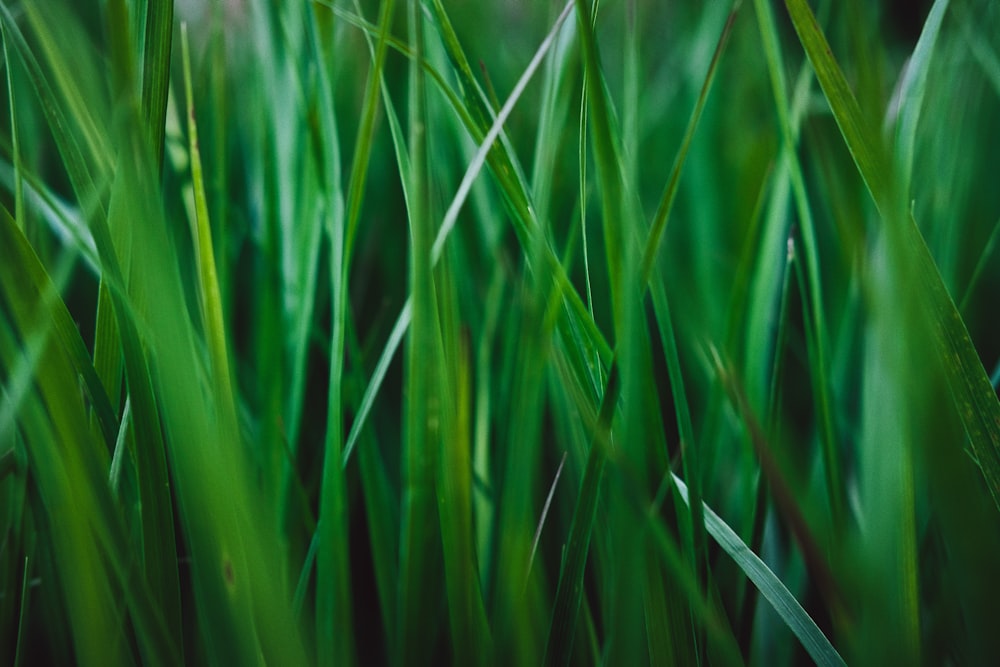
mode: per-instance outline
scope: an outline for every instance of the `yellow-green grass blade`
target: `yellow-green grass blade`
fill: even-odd
[[[237,433],[236,404],[232,386],[227,339],[222,310],[222,303],[218,281],[206,193],[196,121],[186,23],[181,23],[182,61],[185,93],[187,100],[187,118],[191,175],[194,192],[195,216],[192,222],[192,230],[198,273],[199,298],[211,365],[215,402],[224,431]]]
[[[125,591],[133,611],[132,618],[140,632],[140,646],[146,655],[166,660],[178,654],[179,638],[168,633],[162,608],[153,613],[145,582],[130,580],[134,566],[119,525],[120,517],[112,504],[106,480],[108,461],[107,449],[91,439],[77,380],[79,372],[75,367],[71,345],[67,347],[58,331],[58,296],[53,285],[39,269],[37,260],[5,210],[0,213],[0,241],[13,252],[0,270],[0,288],[13,315],[29,359],[35,358],[34,380],[38,388],[19,409],[27,422],[21,425],[29,437],[30,463],[50,512],[62,513],[49,519],[59,525],[56,546],[67,560],[65,578],[77,579],[78,568],[89,564],[96,579],[75,589],[69,584],[70,605],[108,605],[93,617],[96,625],[107,622],[98,615],[111,612],[115,605],[102,598],[118,587]],[[88,637],[79,644],[81,660],[93,659]],[[111,571],[107,570],[98,548],[109,554]],[[3,348],[13,353],[20,345],[13,342]],[[80,623],[81,631],[89,627],[86,621]],[[81,617],[85,619],[94,610],[87,610]],[[10,367],[10,357],[3,362]]]
[[[481,590],[476,557],[472,507],[472,422],[471,367],[468,337],[458,326],[458,307],[455,281],[449,262],[442,262],[436,272],[442,331],[443,391],[440,397],[441,445],[437,475],[437,498],[443,553],[444,574],[448,603],[451,641],[455,663],[466,665],[493,664],[493,646]]]
[[[110,451],[117,437],[118,421],[92,363],[79,331],[62,299],[50,298],[48,304],[50,323],[53,334],[69,358],[74,371],[81,379],[104,441],[105,451]],[[10,219],[0,215],[4,244],[4,262],[16,267],[30,286],[31,292],[37,294],[55,294],[55,288],[51,283],[46,272],[23,234],[7,228]]]
[[[877,135],[863,116],[857,102],[846,81],[813,14],[804,0],[785,0],[789,13],[856,165],[885,223],[891,253],[902,259],[904,266],[910,265],[925,294],[937,354],[947,361],[942,366],[976,458],[995,503],[1000,510],[1000,404],[964,323],[939,274],[929,250],[912,217],[905,215],[897,193],[889,179],[892,173]]]

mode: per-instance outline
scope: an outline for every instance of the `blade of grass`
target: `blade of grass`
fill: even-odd
[[[889,180],[891,172],[877,137],[862,115],[859,107],[806,0],[785,0],[789,14],[836,119],[845,141],[890,235],[892,252],[903,253],[907,263],[912,262],[915,277],[925,292],[938,354],[949,361],[942,365],[973,450],[995,504],[1000,511],[1000,404],[964,323],[947,290],[912,216],[906,217]]]
[[[573,568],[564,567],[561,573],[545,660],[560,660],[556,656],[566,655],[571,646],[579,603],[579,595],[593,519],[587,520],[588,512],[580,516],[580,511],[589,509],[582,501],[587,496],[581,495],[572,523],[568,558],[572,557]],[[689,121],[687,132],[649,235],[640,266],[640,276],[642,288],[648,285],[659,242],[671,209],[686,151],[697,125],[719,59],[724,49],[740,2],[736,2],[723,29],[698,102]],[[610,136],[611,131],[607,108],[598,104],[590,113],[602,113],[606,120],[594,131],[605,135],[603,140],[604,168],[607,178],[613,178],[614,166],[608,166],[608,162],[617,163],[613,158],[615,146]],[[586,491],[588,481],[596,489],[599,485],[603,470],[603,462],[592,462],[592,458],[604,456],[592,447],[582,488]],[[585,55],[589,66],[598,71],[596,49],[592,35],[582,48],[593,52]],[[676,377],[672,376],[674,391],[683,393],[683,384],[679,374],[679,358],[668,359],[668,365],[673,361],[672,370],[676,371]],[[664,297],[653,301],[659,304],[661,327],[669,323],[669,314]],[[577,2],[580,30],[588,33],[591,29],[585,18],[582,5]],[[618,398],[605,393],[600,413],[605,414],[605,406],[610,405],[611,415]],[[690,424],[689,412],[683,405],[683,401],[675,404],[680,411],[682,428],[685,423]],[[588,97],[605,94],[604,89],[594,83],[588,90]],[[695,530],[703,530],[703,521],[692,521]],[[608,382],[608,390],[617,393],[617,383]],[[694,448],[693,434],[689,433],[688,451]],[[616,375],[616,367],[612,365],[612,376]],[[574,550],[583,551],[582,555],[574,554]],[[691,457],[684,457],[686,466]],[[701,562],[703,557],[696,557],[696,562]],[[692,514],[697,516],[697,510],[692,509]],[[654,296],[658,290],[654,285]],[[595,475],[591,481],[588,475]],[[663,285],[658,280],[656,286]],[[611,192],[617,192],[613,186]],[[691,479],[697,479],[696,473]]]
[[[569,538],[564,552],[546,645],[544,665],[566,665],[570,660],[583,591],[583,577],[589,550],[599,500],[602,476],[607,459],[607,450],[610,446],[611,424],[616,409],[618,393],[618,375],[617,366],[612,364],[611,370],[600,411],[570,528]]]
[[[199,296],[211,364],[215,401],[225,430],[235,432],[237,428],[236,405],[232,386],[226,335],[212,237],[195,114],[186,23],[181,23],[182,62],[185,93],[187,100],[187,114],[191,171],[195,203],[195,218],[192,222],[192,232],[197,261]]]
[[[343,393],[345,343],[350,319],[348,280],[354,231],[359,219],[372,143],[388,34],[393,16],[393,1],[383,0],[379,16],[379,37],[367,82],[358,137],[348,187],[346,217],[341,207],[339,176],[339,149],[336,145],[328,146],[324,153],[331,258],[330,281],[332,298],[329,385],[327,399],[327,424],[325,433],[318,531],[316,620],[319,661],[347,665],[356,663],[356,648],[352,631],[353,621],[348,531],[348,514],[345,472],[341,463],[343,455]],[[332,92],[325,58],[321,58],[319,83],[321,120],[326,141],[333,141],[336,135]],[[316,56],[322,55],[314,7],[309,35]]]
[[[476,155],[467,168],[465,175],[444,217],[432,247],[432,262],[436,263],[444,249],[444,245],[458,220],[458,216],[471,191],[472,186],[493,150],[499,136],[516,103],[550,47],[559,28],[568,16],[573,6],[571,0],[567,4],[516,85],[482,141]],[[367,387],[344,448],[343,465],[347,463],[362,428],[366,421],[389,366],[412,320],[412,297],[404,306],[392,330]],[[604,346],[598,346],[600,356],[606,356]],[[593,320],[587,320],[589,324],[588,331],[593,331]]]
[[[406,403],[402,472],[402,513],[396,661],[429,660],[437,640],[434,615],[427,610],[437,607],[435,591],[439,580],[435,496],[435,469],[439,461],[441,395],[440,358],[437,352],[439,341],[432,269],[432,230],[429,207],[429,189],[427,180],[426,95],[423,72],[418,62],[423,58],[424,24],[418,1],[406,3],[410,40],[415,56],[409,67],[409,140],[410,172],[401,176],[409,181],[410,264],[413,322],[408,342],[404,382],[411,400]]]
[[[846,663],[815,623],[781,581],[767,566],[711,508],[705,505],[704,510],[707,531],[750,579],[796,636],[817,665],[832,666],[842,666]],[[689,503],[688,488],[677,475],[672,475],[673,482],[684,501]]]
[[[807,294],[803,294],[804,306],[810,320],[807,330],[807,344],[814,387],[815,405],[823,450],[829,507],[835,526],[839,529],[843,526],[846,503],[844,496],[838,443],[834,429],[829,374],[829,343],[823,303],[823,290],[815,225],[809,204],[802,168],[795,150],[797,134],[792,118],[791,101],[788,96],[774,16],[769,5],[761,0],[755,0],[755,7],[783,139],[782,160],[786,164],[801,228],[805,258]]]

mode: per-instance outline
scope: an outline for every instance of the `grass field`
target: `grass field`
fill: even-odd
[[[0,661],[4,664],[455,665],[990,664],[1000,652],[1000,401],[1000,252],[1000,6],[990,0],[659,2],[136,0],[0,0]]]

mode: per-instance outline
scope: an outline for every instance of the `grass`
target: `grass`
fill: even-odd
[[[938,0],[910,8],[865,2],[563,3],[320,0],[313,2],[0,2],[4,86],[0,86],[0,658],[12,664],[782,664],[989,663],[1000,647],[993,627],[1000,598],[1000,404],[996,392],[999,193],[992,186],[1000,102],[1000,13],[986,0]]]

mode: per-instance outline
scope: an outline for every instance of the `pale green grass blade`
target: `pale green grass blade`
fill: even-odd
[[[846,664],[843,659],[807,613],[778,578],[757,555],[753,553],[739,537],[707,504],[704,508],[707,531],[746,574],[797,637],[817,665],[841,666]],[[673,474],[673,481],[685,502],[688,502],[688,490],[683,481]]]
[[[19,667],[22,663],[22,651],[24,648],[28,622],[27,619],[30,602],[30,589],[29,584],[32,571],[31,567],[32,563],[30,555],[26,555],[24,561],[24,567],[20,600],[20,609],[18,617],[18,626],[17,637],[14,654],[13,667]]]
[[[3,54],[6,65],[7,90],[9,99],[11,144],[11,149],[13,156],[13,174],[14,184],[13,188],[15,204],[14,213],[14,219],[23,230],[25,223],[24,194],[24,188],[21,161],[20,132],[18,130],[18,114],[16,110],[16,101],[14,79],[13,63],[4,24],[0,22],[0,38],[3,42]]]
[[[805,0],[786,0],[790,15],[854,160],[884,220],[891,239],[898,245],[892,252],[904,254],[926,294],[938,355],[949,360],[942,365],[973,450],[995,504],[1000,508],[1000,405],[963,321],[945,287],[931,255],[913,219],[905,217],[889,180],[891,172],[877,137],[864,118],[842,72],[834,59],[826,40]]]

